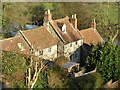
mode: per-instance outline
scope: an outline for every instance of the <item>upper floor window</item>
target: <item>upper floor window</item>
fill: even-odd
[[[42,55],[43,55],[43,50],[40,50],[39,52],[39,56]]]
[[[62,32],[66,32],[66,26],[65,23],[62,27]]]
[[[66,25],[63,23],[57,23],[58,27],[62,33],[66,33]]]
[[[72,47],[72,43],[70,43],[70,47]]]
[[[76,42],[76,46],[78,44],[77,40]]]
[[[76,52],[74,56],[76,58],[78,58],[78,52]]]
[[[51,48],[48,48],[48,52],[51,52]]]

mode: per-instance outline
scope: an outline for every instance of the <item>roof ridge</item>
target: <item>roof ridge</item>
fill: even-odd
[[[1,39],[0,41],[9,40],[15,38],[15,36],[13,37],[8,38],[4,39]]]
[[[38,27],[34,29],[25,30],[21,30],[21,32],[26,32],[34,30],[37,30],[41,28],[46,28],[43,26],[39,26],[41,27]]]
[[[53,20],[56,21],[61,20],[67,18],[65,19],[69,19],[66,17],[62,17],[64,18]]]
[[[92,29],[94,29],[90,27],[90,28],[79,30],[82,31]]]

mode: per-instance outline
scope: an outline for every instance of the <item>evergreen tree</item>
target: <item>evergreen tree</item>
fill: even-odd
[[[120,79],[120,48],[112,43],[111,41],[107,41],[103,44],[105,45],[100,45],[102,44],[98,43],[97,47],[93,47],[93,48],[89,55],[86,59],[86,66],[87,70],[90,70],[88,71],[95,69],[96,67],[97,71],[98,72],[102,75],[104,82],[105,83],[109,81],[110,79],[114,79],[112,80],[114,81],[118,79]]]

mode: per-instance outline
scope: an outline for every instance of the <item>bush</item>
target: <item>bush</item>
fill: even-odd
[[[55,61],[55,63],[60,66],[61,66],[65,63],[70,62],[70,60],[64,56],[62,56],[58,57]]]
[[[68,87],[68,83],[67,85],[68,81],[68,78],[65,73],[65,69],[55,64],[53,67],[49,68],[48,68],[40,73],[37,81],[34,87],[35,88],[64,88]]]
[[[20,56],[15,53],[11,52],[7,52],[9,53],[3,53],[2,58],[2,75],[5,77],[3,79],[7,80],[12,86],[14,88],[21,88],[26,87],[25,84],[25,73],[27,68],[29,64],[26,62],[29,62],[27,58],[24,56]]]
[[[97,69],[97,73],[98,71],[101,75],[104,81],[104,83],[106,83],[110,80],[112,79],[114,81],[118,80],[119,78],[120,80],[120,67],[119,69],[120,65],[120,52],[119,54],[120,49],[119,47],[115,45],[110,41],[107,41],[103,44],[105,45],[101,45],[99,42],[97,45],[97,47],[93,47],[93,48],[89,55],[86,59],[86,70],[89,70],[90,71],[96,68]]]
[[[103,83],[101,75],[99,73],[95,72],[96,73],[92,73],[84,76],[73,78],[68,82],[70,82],[69,85],[70,83],[70,88],[82,88],[80,89],[84,88],[82,89],[87,88],[91,89],[94,88],[100,88],[102,83]]]

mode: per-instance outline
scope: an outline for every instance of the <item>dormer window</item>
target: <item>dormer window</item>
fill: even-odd
[[[62,33],[66,33],[66,25],[63,23],[57,23],[58,27]]]

